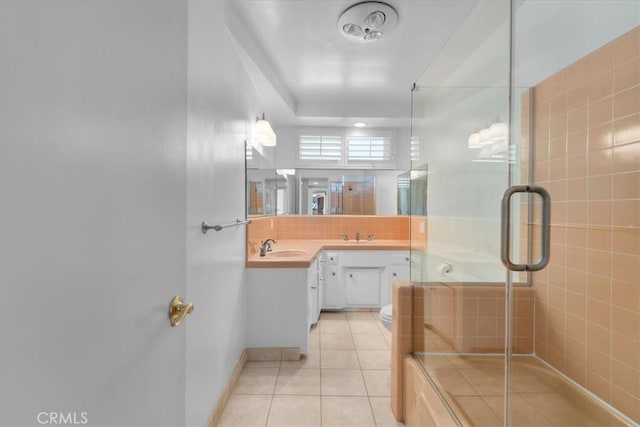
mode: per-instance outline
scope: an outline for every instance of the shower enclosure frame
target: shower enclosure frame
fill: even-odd
[[[523,44],[524,36],[516,31],[519,19],[516,1],[500,2],[509,8],[503,11],[508,17],[508,47],[508,59],[504,86],[497,84],[492,87],[472,88],[488,91],[506,90],[503,100],[506,110],[509,131],[509,148],[507,152],[506,167],[503,171],[505,180],[504,190],[511,188],[503,200],[502,208],[516,213],[514,218],[503,218],[500,227],[502,234],[502,253],[493,252],[495,259],[501,258],[504,264],[515,268],[516,274],[505,270],[502,285],[504,293],[504,338],[502,351],[493,354],[501,354],[504,360],[503,397],[503,425],[511,425],[512,409],[509,399],[513,396],[512,379],[512,360],[517,357],[514,352],[514,293],[526,287],[533,289],[532,271],[542,270],[549,258],[549,247],[551,239],[548,234],[551,222],[549,194],[554,198],[554,191],[547,191],[537,184],[535,177],[536,139],[533,111],[535,92],[520,84],[518,66],[519,44]],[[429,275],[436,263],[443,260],[438,253],[431,253],[431,233],[438,234],[443,227],[453,230],[449,236],[455,240],[455,230],[469,226],[456,218],[438,217],[438,209],[431,206],[429,212],[433,217],[417,217],[412,214],[412,282],[417,283],[445,282],[459,287],[473,283],[475,278],[462,276],[449,281],[432,279]],[[422,140],[421,148],[427,147],[425,156],[430,157],[429,144],[438,144],[438,137],[443,137],[432,127],[427,133],[426,126],[418,122],[427,120],[432,111],[416,102],[416,96],[423,96],[422,102],[427,99],[436,100],[449,89],[453,92],[458,91],[457,98],[464,98],[465,85],[455,85],[450,88],[443,86],[431,86],[419,83],[412,89],[412,140]],[[429,176],[430,186],[435,181],[437,187],[438,175],[446,175],[427,158],[422,157],[413,164],[425,165],[423,172]],[[637,27],[640,22],[640,4],[630,2],[632,13],[629,22]],[[417,230],[425,227],[424,248],[415,249]],[[612,406],[615,416],[634,426],[634,420]],[[525,196],[511,203],[510,197],[516,190],[524,192]],[[511,261],[508,246],[516,247],[514,257],[519,261]],[[592,50],[577,52],[575,60]],[[526,166],[520,167],[520,157],[526,160]],[[541,195],[540,199],[528,192],[532,190]],[[427,374],[427,379],[438,389],[433,379]],[[438,198],[431,195],[427,199],[431,203]],[[564,374],[570,382],[583,385]],[[469,352],[455,351],[451,352],[467,355]],[[441,395],[443,402],[449,406],[446,398]],[[536,338],[535,333],[531,339],[534,346]],[[536,357],[535,348],[529,353]],[[421,91],[430,92],[426,95],[420,95]],[[528,144],[520,145],[524,138]],[[616,35],[623,35],[628,28]],[[470,127],[469,134],[476,129]],[[470,249],[477,251],[478,245]],[[586,394],[594,394],[588,389]],[[569,7],[565,3],[560,7]],[[451,193],[455,200],[455,191]],[[415,129],[422,129],[422,134]],[[434,158],[440,154],[436,152]]]

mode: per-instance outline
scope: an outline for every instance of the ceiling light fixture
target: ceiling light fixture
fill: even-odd
[[[362,122],[357,122],[353,123],[353,126],[359,128],[365,127],[366,125],[366,123]]]
[[[272,147],[276,146],[277,138],[276,140],[276,135],[272,128],[270,124],[265,118],[265,114],[263,112],[261,120],[259,117],[254,127],[254,135],[257,140],[264,146],[268,147]]]
[[[387,35],[397,26],[398,20],[398,15],[395,9],[389,5],[385,3],[373,1],[366,1],[351,6],[342,13],[339,18],[337,24],[339,32],[348,39],[353,41],[362,42],[373,41],[378,40]]]
[[[500,121],[499,116],[491,125],[469,135],[468,140],[468,149],[474,149],[481,148],[486,146],[503,147],[507,144],[509,133],[508,125]]]

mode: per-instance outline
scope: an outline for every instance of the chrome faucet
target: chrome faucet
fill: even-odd
[[[344,241],[348,241],[349,239],[348,235],[346,234],[341,234],[341,237],[342,235]]]
[[[374,236],[374,234],[373,233],[369,233],[367,236],[367,241],[372,241]]]
[[[356,230],[355,237],[356,242],[359,242],[360,240],[360,233],[361,232],[357,231]]]
[[[262,257],[266,256],[267,252],[268,252],[272,251],[271,244],[272,242],[273,244],[277,243],[274,239],[270,238],[269,238],[262,242],[261,243],[260,252],[260,256]]]

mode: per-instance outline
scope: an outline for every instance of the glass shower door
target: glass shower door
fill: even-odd
[[[483,419],[486,425],[502,425],[504,417],[507,272],[500,260],[500,242],[501,198],[516,165],[509,143],[509,74],[510,68],[509,1],[477,2],[444,48],[417,82],[412,94],[412,140],[415,146],[411,175],[412,211],[415,206],[427,206],[420,215],[412,212],[412,281],[420,283],[414,290],[414,297],[419,303],[414,306],[414,355],[422,365],[428,378],[461,425],[473,425],[473,420]],[[420,195],[413,188],[423,188]]]
[[[512,183],[547,188],[551,199],[549,267],[529,275],[535,303],[531,356],[510,354],[506,425],[622,425],[640,423],[640,62],[640,2],[636,0],[580,1],[526,1],[514,2],[512,46],[513,51],[511,144],[516,155]],[[513,234],[519,237],[523,256],[519,262],[536,262],[541,256],[543,224],[540,199],[531,195],[529,203],[512,204],[513,211],[520,212],[520,219],[511,220]],[[514,316],[510,326],[514,334],[521,329],[520,319]],[[527,304],[514,297],[512,308],[516,310]]]

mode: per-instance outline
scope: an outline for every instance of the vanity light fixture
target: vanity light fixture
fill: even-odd
[[[480,142],[480,137],[479,132],[476,132],[469,135],[468,140],[468,148],[471,149],[475,149],[480,148],[483,146]]]
[[[276,146],[276,135],[272,128],[270,124],[265,118],[265,114],[262,112],[262,118],[258,118],[256,123],[254,127],[254,136],[262,146],[271,147]]]
[[[506,124],[501,122],[498,120],[492,124],[489,128],[489,138],[493,141],[500,141],[508,139],[508,128]]]
[[[295,169],[276,169],[276,173],[286,178],[287,176],[291,176],[295,175]]]
[[[475,149],[487,146],[500,142],[508,141],[508,126],[497,118],[491,125],[469,135],[468,140],[468,149]],[[499,146],[505,145],[503,143]]]
[[[389,5],[385,3],[374,1],[367,1],[355,4],[346,9],[340,16],[337,23],[337,27],[340,33],[345,37],[350,40],[358,42],[365,42],[378,40],[387,35],[397,26],[398,20],[398,15],[395,9]]]
[[[353,123],[353,126],[359,128],[365,127],[366,125],[366,123],[362,122],[357,122]]]

